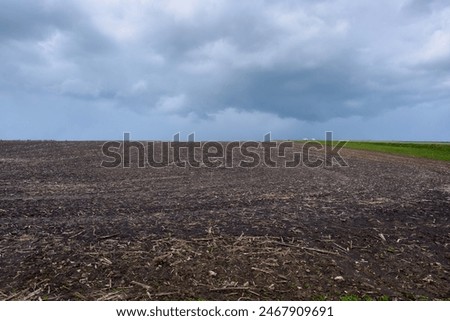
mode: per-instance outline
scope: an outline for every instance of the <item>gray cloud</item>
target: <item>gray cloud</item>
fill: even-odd
[[[46,109],[49,101],[57,102],[62,106],[84,106],[92,109],[101,108],[149,117],[162,117],[170,123],[170,117],[214,117],[228,110],[234,110],[236,115],[272,114],[289,122],[328,122],[338,119],[357,117],[377,117],[398,110],[405,112],[423,110],[443,112],[442,106],[450,106],[450,6],[444,1],[346,1],[247,1],[243,2],[217,1],[112,2],[104,1],[17,1],[5,0],[0,13],[0,90],[5,93],[4,102],[22,101],[16,97],[29,96],[27,108]],[[87,113],[80,107],[66,107],[94,118],[100,116]]]

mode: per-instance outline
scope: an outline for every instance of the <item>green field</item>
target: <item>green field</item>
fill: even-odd
[[[378,142],[356,141],[349,141],[345,146],[345,148],[364,150],[374,151],[417,157],[433,159],[437,160],[450,161],[450,143],[431,143],[409,142]]]

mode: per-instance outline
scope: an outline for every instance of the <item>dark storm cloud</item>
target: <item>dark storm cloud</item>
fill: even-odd
[[[45,5],[36,1],[20,1],[7,0],[2,1],[0,13],[0,38],[2,41],[9,40],[21,41],[31,39],[39,38],[49,33],[56,28],[61,28],[67,25],[67,21],[71,21],[70,13],[65,10],[58,10],[58,15],[55,15],[53,10],[49,10]]]
[[[200,116],[217,115],[229,109],[248,115],[260,113],[304,121],[323,121],[354,116],[373,117],[397,109],[406,110],[425,106],[430,110],[437,110],[450,101],[450,7],[446,1],[300,1],[143,1],[2,1],[0,13],[0,89],[11,103],[15,96],[32,95],[33,99],[26,100],[30,108],[44,109],[49,97],[55,97],[62,106],[98,106],[145,115]]]

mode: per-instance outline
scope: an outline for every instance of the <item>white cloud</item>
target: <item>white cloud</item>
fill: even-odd
[[[179,95],[173,96],[164,96],[160,98],[156,104],[155,112],[162,113],[169,113],[178,112],[182,110],[186,105],[186,97],[183,93]]]
[[[417,62],[427,64],[432,63],[439,62],[445,59],[450,60],[450,31],[437,30],[432,34],[430,38],[424,46],[424,47],[417,55]]]

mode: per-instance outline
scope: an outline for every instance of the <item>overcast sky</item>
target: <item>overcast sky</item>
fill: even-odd
[[[336,138],[395,140],[450,140],[450,2],[426,0],[233,1],[180,0],[176,1],[113,0],[39,1],[1,0],[0,12],[0,139],[118,139],[127,131],[136,139],[169,139],[178,131],[183,137],[192,132],[201,140],[261,139],[269,130],[276,139],[291,139],[308,137],[323,138],[325,130],[332,130]]]

